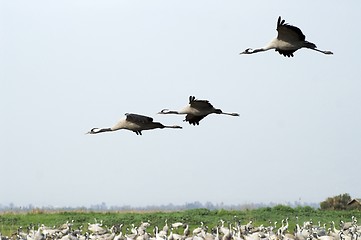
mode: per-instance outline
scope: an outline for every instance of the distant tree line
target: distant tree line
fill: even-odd
[[[350,195],[348,193],[344,193],[333,197],[329,197],[324,201],[320,203],[320,206],[321,210],[345,210],[349,209],[348,203],[352,200]]]
[[[36,206],[32,204],[25,206],[16,206],[15,204],[11,203],[7,205],[0,204],[0,212],[19,212],[42,211],[71,211],[75,210],[86,211],[102,212],[107,211],[176,211],[196,209],[201,209],[216,210],[220,209],[229,210],[248,210],[261,208],[268,207],[273,207],[278,205],[282,205],[292,207],[301,207],[308,206],[315,209],[320,207],[318,203],[302,203],[299,201],[282,203],[282,204],[273,202],[267,203],[258,203],[236,204],[228,205],[223,203],[219,203],[215,204],[210,202],[202,203],[198,201],[193,202],[188,202],[184,204],[180,205],[176,205],[171,203],[164,205],[150,205],[142,207],[138,207],[129,205],[117,206],[109,206],[104,202],[97,204],[91,205],[88,207],[83,206],[71,207],[57,207],[49,205],[50,206]]]
[[[176,205],[171,203],[164,205],[150,205],[142,207],[138,207],[129,205],[117,206],[109,206],[104,202],[97,204],[91,205],[88,207],[83,206],[71,207],[55,207],[50,205],[48,206],[35,206],[32,204],[25,206],[17,206],[13,203],[6,205],[0,204],[0,212],[5,212],[9,211],[16,212],[43,211],[72,211],[74,210],[102,212],[107,211],[176,211],[196,209],[200,209],[217,210],[221,209],[228,210],[248,210],[271,207],[281,205],[293,208],[307,206],[315,209],[328,210],[344,210],[353,209],[356,207],[347,205],[352,199],[348,193],[344,193],[333,197],[329,197],[320,203],[306,203],[299,201],[280,203],[257,203],[237,204],[229,205],[221,203],[214,204],[210,202],[202,203],[198,201],[191,202],[180,205]],[[356,206],[357,209],[360,206]]]

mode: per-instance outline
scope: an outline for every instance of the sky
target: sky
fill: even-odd
[[[361,159],[361,76],[360,51],[361,33],[355,30],[361,21],[361,1],[320,0],[307,4],[286,0],[265,1],[211,0],[190,1],[142,0],[130,1],[118,0],[10,1],[0,0],[0,103],[1,113],[0,158],[1,204],[48,206],[88,206],[104,202],[108,205],[124,205],[139,206],[188,203],[193,201],[232,204],[284,202],[320,202],[330,197],[348,192],[353,197],[361,197],[360,179]],[[319,49],[333,51],[335,55],[328,55],[305,49],[298,50],[293,58],[285,58],[273,50],[251,55],[238,55],[247,48],[263,47],[277,35],[276,26],[278,16],[301,29],[308,40],[316,44]],[[166,125],[181,125],[183,129],[159,129],[143,132],[142,137],[128,130],[92,135],[84,134],[94,127],[112,127],[126,113],[136,113],[149,116]],[[240,116],[211,115],[202,120],[198,127],[183,122],[184,115],[161,115],[156,113],[165,108],[178,110],[186,106],[190,95],[209,100],[216,107],[229,112],[238,112]]]

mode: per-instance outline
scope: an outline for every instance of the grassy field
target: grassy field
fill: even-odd
[[[15,232],[19,226],[25,227],[31,224],[43,224],[47,226],[59,226],[68,221],[74,220],[74,227],[84,226],[83,231],[87,231],[87,223],[94,223],[94,219],[102,220],[104,225],[110,227],[116,224],[123,224],[123,231],[133,223],[137,226],[141,223],[149,220],[151,224],[150,231],[156,226],[163,227],[167,218],[169,224],[176,222],[188,223],[191,229],[199,226],[201,221],[210,228],[218,225],[220,219],[232,223],[239,220],[241,224],[245,224],[252,219],[254,226],[258,226],[262,224],[269,226],[269,221],[275,222],[277,220],[279,228],[281,220],[288,217],[290,225],[288,229],[292,232],[297,221],[296,216],[298,217],[299,224],[312,219],[314,225],[321,221],[321,225],[325,223],[329,226],[330,222],[334,221],[338,226],[339,220],[350,221],[351,216],[361,216],[361,211],[326,211],[316,210],[310,207],[301,207],[293,208],[285,206],[275,206],[277,207],[238,211],[236,210],[215,210],[199,209],[171,212],[85,212],[81,211],[61,212],[51,212],[35,211],[27,213],[4,213],[0,214],[0,232],[4,235],[10,235]]]

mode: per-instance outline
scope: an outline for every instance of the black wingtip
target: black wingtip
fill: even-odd
[[[285,24],[285,20],[283,18],[283,21],[280,15],[278,18],[277,25],[277,27]]]
[[[195,100],[195,96],[190,96],[189,99],[189,103],[193,102]]]

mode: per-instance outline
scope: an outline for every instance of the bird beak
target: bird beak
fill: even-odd
[[[252,48],[247,48],[246,50],[240,53],[241,54],[249,54],[251,49]]]
[[[164,109],[159,112],[158,113],[158,114],[162,114],[166,112],[167,110],[168,112],[168,109]]]

